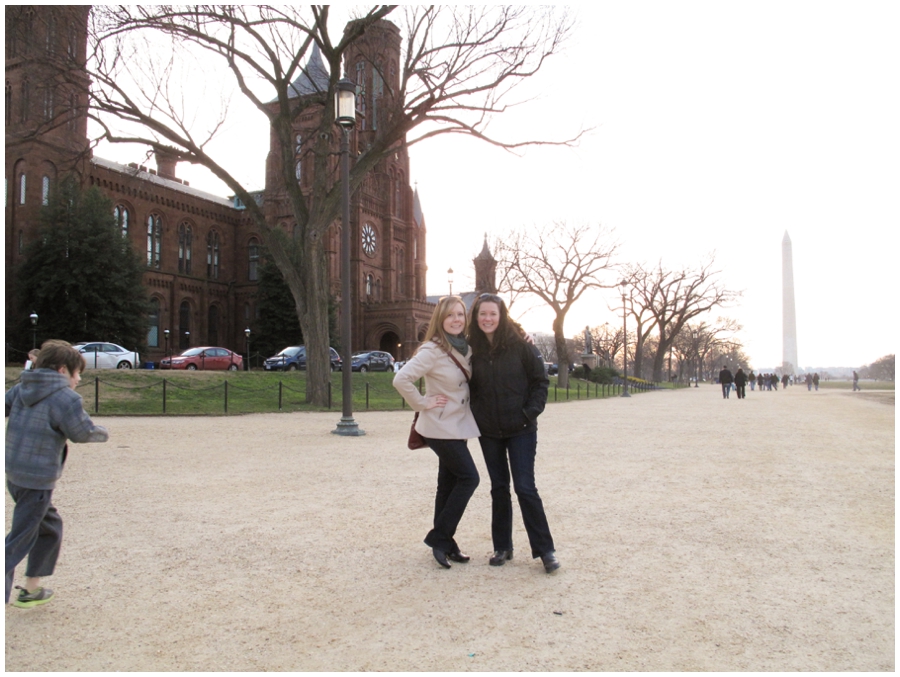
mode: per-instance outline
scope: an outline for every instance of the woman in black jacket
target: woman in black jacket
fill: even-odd
[[[500,566],[513,557],[510,478],[515,489],[534,558],[540,557],[548,574],[560,567],[542,503],[535,484],[534,473],[537,439],[537,418],[546,404],[549,383],[542,358],[536,348],[525,341],[509,319],[506,305],[500,297],[492,294],[483,294],[473,303],[469,339],[472,351],[471,407],[481,434],[479,439],[491,481],[493,554],[489,561],[492,566]]]

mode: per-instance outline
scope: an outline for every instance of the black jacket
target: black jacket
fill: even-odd
[[[543,412],[547,399],[549,382],[541,355],[535,347],[522,341],[516,341],[500,354],[473,354],[472,361],[473,373],[470,384],[472,410],[482,437],[505,438],[537,430],[537,417]]]

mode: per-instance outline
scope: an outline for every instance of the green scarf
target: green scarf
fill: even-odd
[[[468,344],[467,344],[463,335],[456,336],[448,334],[447,333],[447,337],[452,347],[464,356],[466,356],[469,348]]]

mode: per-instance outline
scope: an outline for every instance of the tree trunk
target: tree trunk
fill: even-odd
[[[553,323],[553,328],[557,352],[558,378],[558,384],[560,388],[566,388],[568,385],[569,369],[568,371],[569,359],[568,348],[564,333],[564,315],[557,315]]]
[[[306,277],[307,291],[306,315],[299,315],[307,353],[307,378],[306,401],[319,406],[328,406],[328,390],[331,379],[330,341],[328,315],[328,291],[326,261],[323,238],[317,238],[307,246],[314,250],[308,258],[310,265],[301,273]]]
[[[654,357],[653,366],[652,380],[658,383],[663,381],[662,375],[665,364],[666,353],[672,341],[663,341],[661,340],[658,346],[656,353]]]

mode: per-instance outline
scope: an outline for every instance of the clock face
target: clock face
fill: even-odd
[[[362,240],[362,247],[365,254],[371,257],[375,253],[377,241],[374,228],[369,224],[365,224],[362,230],[361,236]]]

